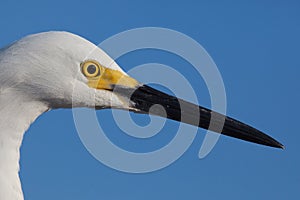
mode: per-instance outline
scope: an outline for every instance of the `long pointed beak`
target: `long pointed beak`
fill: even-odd
[[[114,91],[123,96],[127,96],[133,102],[132,109],[134,111],[140,113],[150,114],[167,118],[206,129],[232,137],[255,143],[278,148],[284,148],[284,146],[273,138],[250,126],[239,121],[211,110],[188,102],[164,93],[145,85],[141,85],[134,89],[126,87],[116,87]],[[158,104],[164,108],[153,106]],[[223,128],[219,125],[223,123]]]
[[[116,108],[125,109],[129,109],[134,112],[150,114],[168,118],[174,120],[206,129],[232,137],[255,143],[278,148],[284,148],[284,146],[273,138],[254,128],[237,120],[208,109],[169,95],[145,85],[141,85],[138,81],[126,75],[119,71],[103,67],[99,76],[88,78],[88,85],[93,88],[112,91],[122,98],[129,102],[124,103],[124,108],[118,107]],[[159,107],[153,105],[162,105]]]

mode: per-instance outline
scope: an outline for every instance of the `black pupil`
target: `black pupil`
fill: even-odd
[[[89,65],[87,68],[87,72],[90,74],[94,74],[96,71],[96,66],[94,65]]]

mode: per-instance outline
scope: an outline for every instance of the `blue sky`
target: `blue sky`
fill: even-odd
[[[228,115],[248,123],[270,134],[286,146],[284,151],[248,143],[225,137],[221,137],[212,152],[205,159],[199,160],[197,156],[205,131],[201,129],[191,147],[177,162],[162,170],[146,174],[129,174],[110,169],[93,158],[81,143],[75,128],[71,110],[55,110],[42,115],[30,128],[26,134],[22,148],[21,175],[25,197],[31,200],[70,199],[75,200],[86,199],[90,200],[103,199],[212,199],[299,199],[300,178],[299,133],[299,118],[300,86],[299,82],[300,66],[299,54],[300,38],[300,4],[296,1],[219,1],[151,1],[147,2],[135,1],[56,1],[25,1],[21,2],[4,0],[1,3],[0,24],[1,28],[0,46],[4,46],[28,34],[52,30],[66,30],[80,35],[97,44],[115,34],[128,29],[149,26],[165,27],[179,31],[193,38],[203,46],[215,61],[222,75],[226,89]],[[164,52],[147,50],[134,52],[117,60],[126,71],[137,65],[152,62],[168,64],[186,75],[192,84],[200,88],[197,92],[200,104],[210,106],[209,95],[201,77],[196,76],[187,63],[177,57]],[[112,140],[124,148],[139,151],[139,140],[132,141],[120,133],[115,123],[110,120],[111,116],[110,111],[98,111],[97,114],[105,119],[106,126],[110,127]],[[146,145],[152,150],[165,144],[171,138],[167,133],[178,127],[177,123],[170,122],[160,137],[152,140]],[[133,116],[141,124],[149,119],[144,116]],[[125,145],[135,143],[137,148]]]

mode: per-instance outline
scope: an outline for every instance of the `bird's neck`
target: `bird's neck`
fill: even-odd
[[[39,115],[47,110],[47,106],[40,102],[32,101],[17,95],[9,91],[1,91],[0,94],[0,162],[0,200],[23,200],[23,195],[20,181],[19,176],[19,167],[20,151],[20,147],[22,143],[23,135],[30,125]]]

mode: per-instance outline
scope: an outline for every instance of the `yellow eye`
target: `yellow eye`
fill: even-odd
[[[98,62],[94,61],[85,61],[85,62],[81,64],[82,72],[86,77],[91,78],[99,76],[101,73],[101,67],[102,67]]]

